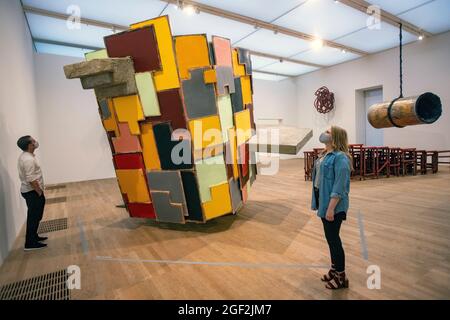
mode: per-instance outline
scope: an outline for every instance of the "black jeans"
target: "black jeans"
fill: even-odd
[[[345,271],[345,254],[339,234],[341,225],[344,218],[345,213],[339,213],[334,215],[334,220],[330,222],[324,218],[322,218],[323,225],[326,239],[330,250],[331,262],[335,269],[339,272]]]
[[[27,207],[28,208],[27,215],[26,239],[25,244],[27,246],[35,244],[37,241],[38,236],[37,232],[39,224],[43,217],[44,210],[45,204],[45,197],[43,193],[40,197],[35,190],[21,194],[26,201]]]
[[[325,236],[329,247],[332,266],[339,272],[345,271],[345,254],[340,237],[340,228],[343,220],[346,220],[346,212],[339,212],[334,215],[334,220],[330,222],[324,218],[320,219],[322,220]],[[319,190],[316,188],[314,188],[317,205],[318,207],[319,201]]]

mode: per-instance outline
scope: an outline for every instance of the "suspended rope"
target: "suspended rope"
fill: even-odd
[[[402,23],[399,23],[399,64],[400,70],[399,74],[400,92],[399,96],[393,100],[391,102],[388,108],[387,112],[388,118],[392,124],[394,126],[398,128],[403,128],[404,126],[397,125],[394,121],[394,120],[391,113],[392,112],[392,108],[395,102],[398,100],[403,98],[403,70],[402,66],[403,62],[403,57],[402,46],[403,48],[402,39]]]
[[[399,97],[402,98],[403,98],[403,71],[402,66],[403,62],[402,49],[403,46],[402,41],[402,23],[400,23],[399,26],[399,52],[400,70],[400,93]]]

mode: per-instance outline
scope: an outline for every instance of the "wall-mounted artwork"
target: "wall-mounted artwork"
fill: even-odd
[[[255,158],[247,143],[254,134],[252,70],[249,54],[246,50],[231,47],[230,40],[214,35],[210,43],[205,34],[172,36],[168,16],[162,16],[131,25],[130,30],[104,37],[105,49],[86,54],[86,62],[65,66],[64,70],[67,78],[80,78],[83,89],[94,89],[98,103],[101,122],[109,140],[118,183],[126,207],[131,217],[142,217],[164,222],[179,223],[194,222],[203,223],[211,219],[238,211],[247,200],[249,190],[256,177],[256,165],[249,160]]]

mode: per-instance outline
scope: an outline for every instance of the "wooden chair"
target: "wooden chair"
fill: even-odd
[[[363,156],[363,144],[349,144],[349,152],[351,155],[353,159],[353,165],[354,171],[352,171],[351,176],[354,177],[358,176],[361,181],[363,177],[363,172],[364,168],[363,163],[364,165]]]
[[[389,169],[390,175],[392,172],[395,176],[399,176],[400,175],[401,157],[401,149],[397,147],[393,147],[395,148],[390,148],[390,154]]]
[[[433,174],[438,172],[439,160],[439,152],[437,151],[427,151],[426,164],[426,169],[432,169],[432,172]]]
[[[363,180],[367,177],[373,177],[378,178],[378,172],[379,164],[378,151],[377,147],[371,146],[364,146],[363,149]]]
[[[312,171],[315,159],[314,158],[314,151],[305,151],[304,154],[304,165],[305,177],[304,175],[305,181],[309,180],[312,180]]]
[[[402,148],[400,149],[401,153],[401,166],[402,174],[403,176],[409,173],[410,172],[414,175],[416,175],[416,162],[417,164],[416,155],[416,148]]]
[[[416,167],[420,168],[419,169],[420,174],[424,175],[425,174],[427,173],[427,151],[425,150],[417,150],[415,151],[416,155]]]
[[[390,169],[389,171],[390,165],[390,148],[385,146],[380,146],[375,148],[377,148],[378,165],[377,170],[377,176],[385,174],[388,178],[390,175]]]

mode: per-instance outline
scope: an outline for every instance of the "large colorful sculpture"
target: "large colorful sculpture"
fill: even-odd
[[[168,17],[164,16],[131,25],[130,30],[103,38],[106,49],[86,54],[86,61],[64,67],[66,78],[80,78],[84,89],[95,89],[101,119],[109,140],[118,182],[127,209],[131,217],[140,217],[154,219],[162,222],[181,223],[188,221],[203,223],[211,219],[238,211],[247,200],[248,193],[257,173],[253,153],[249,149],[248,141],[254,133],[252,89],[252,68],[249,54],[245,50],[231,48],[230,40],[215,36],[209,43],[206,34],[172,36]]]

